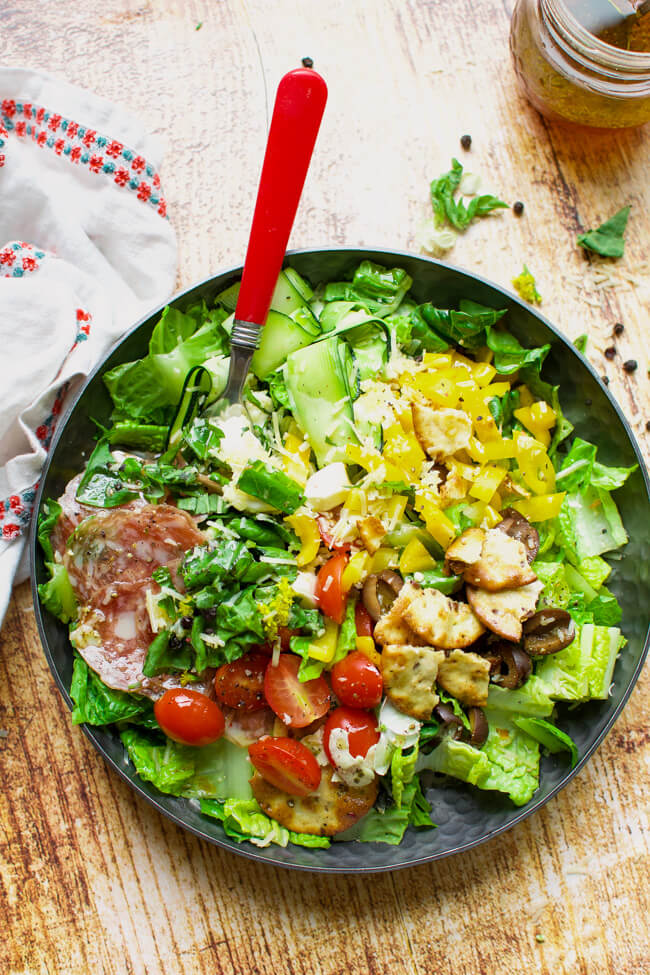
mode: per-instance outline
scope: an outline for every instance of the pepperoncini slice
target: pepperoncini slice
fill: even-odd
[[[298,513],[287,517],[285,520],[294,531],[301,543],[301,548],[296,557],[296,563],[300,568],[308,564],[317,556],[321,539],[316,519],[307,514]]]
[[[324,618],[323,623],[326,631],[319,637],[316,637],[310,641],[307,651],[307,655],[311,658],[327,663],[331,662],[335,655],[338,639],[339,626],[335,622],[328,618]]]
[[[418,571],[428,571],[436,568],[436,561],[430,554],[426,548],[417,538],[413,538],[406,546],[403,551],[399,561],[399,567],[401,574],[406,575]]]
[[[313,472],[309,459],[311,450],[310,445],[304,440],[291,433],[287,433],[283,446],[287,454],[283,455],[283,472],[304,487],[309,477]]]
[[[457,535],[456,528],[450,520],[433,500],[425,495],[416,493],[415,508],[421,515],[425,523],[428,532],[445,550]]]
[[[483,468],[469,490],[469,494],[477,499],[486,503],[490,501],[502,482],[507,472],[504,467],[492,466],[488,466]]]
[[[555,486],[555,471],[544,446],[538,441],[516,430],[513,436],[515,442],[517,462],[523,478],[525,482],[535,494],[542,495],[553,493]]]
[[[422,464],[426,456],[420,445],[413,435],[406,434],[400,424],[392,424],[384,428],[384,436],[385,440],[383,455],[402,472],[400,479],[414,483],[419,480]]]
[[[365,551],[360,551],[351,556],[342,573],[341,580],[341,588],[347,592],[354,586],[364,581],[366,577],[370,574],[371,556]]]
[[[550,519],[556,517],[559,513],[566,494],[565,492],[537,496],[512,502],[511,506],[531,522],[538,522]]]

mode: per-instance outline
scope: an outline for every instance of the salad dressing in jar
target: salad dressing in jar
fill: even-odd
[[[650,120],[650,4],[620,0],[517,0],[511,23],[510,45],[517,77],[531,103],[547,117],[592,127],[609,128],[634,127]]]

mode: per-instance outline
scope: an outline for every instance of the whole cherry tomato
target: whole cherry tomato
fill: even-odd
[[[248,750],[251,762],[263,778],[277,788],[293,796],[304,797],[318,788],[321,778],[321,770],[315,757],[307,747],[297,739],[265,737],[249,746]]]
[[[331,671],[331,679],[332,689],[342,704],[356,708],[372,708],[381,702],[383,690],[383,682],[381,674],[377,667],[362,653],[358,651],[352,651],[345,658],[334,665]]]
[[[187,688],[174,688],[167,691],[154,703],[154,714],[159,725],[168,737],[182,744],[197,746],[207,745],[219,739],[223,733],[225,725],[224,716],[217,704],[204,694]]]

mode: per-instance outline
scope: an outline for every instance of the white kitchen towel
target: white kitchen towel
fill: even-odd
[[[133,323],[169,296],[175,284],[176,246],[157,172],[161,156],[160,141],[146,134],[137,119],[104,99],[45,74],[24,69],[0,69],[0,330],[2,383],[0,401],[0,626],[4,617],[13,584],[26,578],[26,537],[41,469],[66,397],[74,392],[95,363]]]

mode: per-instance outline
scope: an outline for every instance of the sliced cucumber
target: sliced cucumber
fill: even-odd
[[[270,311],[265,325],[262,331],[259,348],[255,352],[251,361],[251,369],[258,378],[264,379],[285,362],[289,354],[310,344],[313,340],[313,334],[291,317],[276,311]],[[300,315],[303,311],[311,315],[308,309],[301,308],[293,314]],[[301,315],[301,321],[306,321],[311,328],[312,324],[308,317]],[[317,329],[319,324],[311,317]]]
[[[288,355],[285,371],[286,382],[294,416],[298,424],[310,441],[320,467],[332,462],[345,460],[345,444],[358,442],[353,425],[353,410],[347,374],[346,345],[335,337],[311,344]]]
[[[283,272],[285,276],[306,302],[308,302],[313,298],[314,292],[313,290],[306,280],[302,278],[294,268],[286,267]]]
[[[281,271],[273,293],[270,306],[271,310],[281,312],[288,315],[297,309],[305,306],[308,302],[290,280],[285,271]],[[216,297],[215,301],[221,304],[230,311],[235,311],[241,283],[239,280]]]

